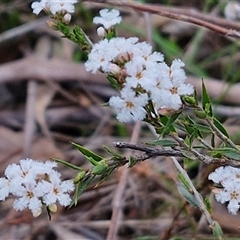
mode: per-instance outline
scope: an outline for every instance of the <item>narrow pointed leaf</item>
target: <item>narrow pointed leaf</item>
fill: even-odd
[[[115,157],[110,159],[114,160],[116,159],[119,160],[125,158],[124,156],[114,151],[108,147],[104,145],[103,146],[103,147],[107,152],[113,156]]]
[[[217,154],[223,155],[228,158],[236,160],[240,160],[240,152],[237,151],[237,150],[230,148],[219,148],[215,149],[211,151],[208,152],[214,155],[219,155]]]
[[[223,240],[223,232],[221,227],[217,221],[213,221],[213,222],[210,227],[212,228],[213,234],[217,239],[218,240]]]
[[[56,158],[52,158],[53,160],[66,166],[75,170],[82,171],[84,171],[84,169],[75,165],[60,159]]]
[[[178,184],[177,187],[177,188],[179,192],[188,202],[197,207],[198,207],[198,203],[194,195],[189,192],[186,187],[182,184]]]
[[[84,156],[91,158],[98,162],[104,159],[104,158],[99,155],[98,155],[95,153],[80,145],[76,143],[72,142],[70,143],[77,148]]]
[[[220,121],[215,118],[213,118],[213,122],[216,127],[227,137],[229,137],[229,136],[226,130],[223,125],[219,122]]]
[[[203,79],[202,82],[202,105],[204,110],[207,115],[212,117],[213,115],[212,110],[210,97],[209,96],[205,85]]]
[[[77,205],[77,202],[80,197],[87,188],[91,183],[93,181],[94,177],[95,176],[91,175],[89,176],[82,181],[80,182],[76,185],[75,194],[74,194],[72,202],[70,206],[68,207],[74,206],[72,205]]]

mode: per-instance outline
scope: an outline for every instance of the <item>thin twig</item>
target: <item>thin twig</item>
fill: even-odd
[[[202,198],[202,197],[196,189],[194,185],[193,185],[191,180],[186,172],[179,163],[175,157],[171,157],[172,160],[177,169],[184,177],[187,181],[191,189],[193,194],[194,194],[196,201],[197,199],[199,209],[200,209],[205,216],[207,221],[211,227],[213,225],[214,221],[211,216],[206,207]]]
[[[230,21],[220,18],[213,18],[213,20],[202,13],[197,12],[195,9],[190,9],[172,8],[164,6],[153,4],[142,4],[134,2],[122,1],[116,1],[109,0],[103,2],[106,3],[113,4],[113,5],[129,7],[133,9],[145,12],[161,15],[161,16],[182,21],[188,22],[196,25],[201,26],[218,33],[227,36],[236,38],[240,38],[240,32],[237,31],[235,25],[236,23],[234,21]],[[95,0],[90,2],[96,2]]]
[[[206,120],[209,125],[219,138],[230,145],[231,147],[239,152],[240,152],[240,151],[239,147],[236,146],[231,139],[224,135],[214,124],[212,120],[213,119],[207,118]]]
[[[125,188],[127,183],[128,169],[126,165],[125,165],[122,170],[119,182],[117,186],[116,191],[114,198],[112,202],[113,207],[111,220],[106,240],[115,240],[116,238],[117,231],[121,221],[122,213],[123,197]],[[137,122],[134,127],[130,143],[136,143],[139,136],[139,134],[141,126],[141,122]],[[133,154],[132,152],[128,152],[125,156],[129,156]]]
[[[25,139],[23,149],[23,158],[30,157],[33,143],[33,138],[35,130],[36,125],[35,118],[35,110],[36,98],[38,86],[37,82],[33,80],[31,80],[28,82],[27,93],[27,98],[25,116],[25,125],[24,129]]]

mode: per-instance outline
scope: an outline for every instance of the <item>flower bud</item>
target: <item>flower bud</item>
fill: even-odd
[[[71,19],[71,15],[68,13],[67,13],[63,16],[62,21],[67,24],[69,23]]]
[[[178,112],[179,112],[179,110],[175,110],[167,107],[160,107],[162,108],[158,109],[158,114],[164,116],[170,116]]]
[[[103,162],[101,163],[97,164],[99,165],[94,166],[94,168],[92,170],[92,174],[99,175],[100,175],[104,174],[108,167],[109,166],[105,163]]]
[[[111,74],[117,75],[121,72],[121,68],[117,65],[113,63],[110,63],[108,66],[108,72],[113,73]]]
[[[74,184],[76,184],[81,181],[84,177],[86,173],[86,171],[80,171],[80,173],[79,171],[73,181]]]
[[[48,209],[52,212],[56,212],[57,210],[57,206],[54,202],[52,205],[51,203],[48,207]]]
[[[97,33],[99,37],[104,38],[106,35],[107,34],[105,29],[102,27],[98,27],[97,29]]]

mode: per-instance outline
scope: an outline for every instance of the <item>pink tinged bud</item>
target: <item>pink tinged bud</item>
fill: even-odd
[[[108,72],[113,73],[111,74],[117,75],[121,72],[121,68],[117,65],[113,63],[110,63],[108,66]]]
[[[122,63],[130,61],[132,56],[127,52],[123,53],[122,53],[117,56],[117,60]]]
[[[158,114],[164,116],[170,116],[178,112],[180,110],[175,110],[170,108],[164,107],[160,107],[162,108],[158,109]]]

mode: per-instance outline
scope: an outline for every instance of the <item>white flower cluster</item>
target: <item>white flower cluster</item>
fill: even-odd
[[[111,97],[109,103],[110,106],[119,110],[117,117],[118,121],[125,122],[143,120],[146,116],[146,106],[151,100],[156,111],[161,114],[173,111],[178,111],[182,106],[181,95],[192,95],[194,90],[192,85],[185,83],[186,79],[185,73],[183,69],[184,63],[178,59],[173,61],[170,67],[164,62],[164,58],[162,54],[158,52],[152,52],[152,47],[146,42],[139,42],[137,37],[127,38],[129,39],[117,37],[110,39],[104,39],[94,45],[88,56],[88,60],[85,64],[86,70],[95,73],[99,71],[103,72],[115,78],[120,86],[120,97],[116,96]],[[114,16],[118,18],[119,14],[114,13],[111,17],[108,18],[110,22],[114,23]],[[100,20],[95,22],[103,23]],[[104,25],[108,26],[105,20]]]
[[[214,182],[221,185],[224,188],[220,189],[216,189],[213,191],[215,194],[215,200],[223,204],[228,202],[227,208],[230,213],[234,215],[236,215],[238,210],[239,210],[240,204],[240,169],[229,166],[225,166],[227,167],[221,167],[217,168],[214,172],[210,173],[208,178]]]
[[[32,10],[33,8],[33,13],[37,14],[37,15],[43,10],[47,12],[49,12],[54,15],[58,13],[73,13],[75,9],[74,6],[75,3],[77,3],[77,0],[41,0],[39,1],[34,1],[31,6]]]
[[[7,167],[5,171],[5,177],[0,178],[0,200],[5,200],[10,194],[17,197],[13,203],[13,208],[20,211],[28,207],[32,212],[33,216],[37,216],[41,214],[43,206],[47,206],[49,209],[53,209],[58,201],[61,206],[67,206],[71,203],[71,199],[69,193],[74,190],[74,185],[72,180],[60,181],[61,174],[52,168],[57,167],[57,163],[52,161],[41,162],[35,161],[31,159],[25,159],[21,160],[19,165],[13,163]]]

